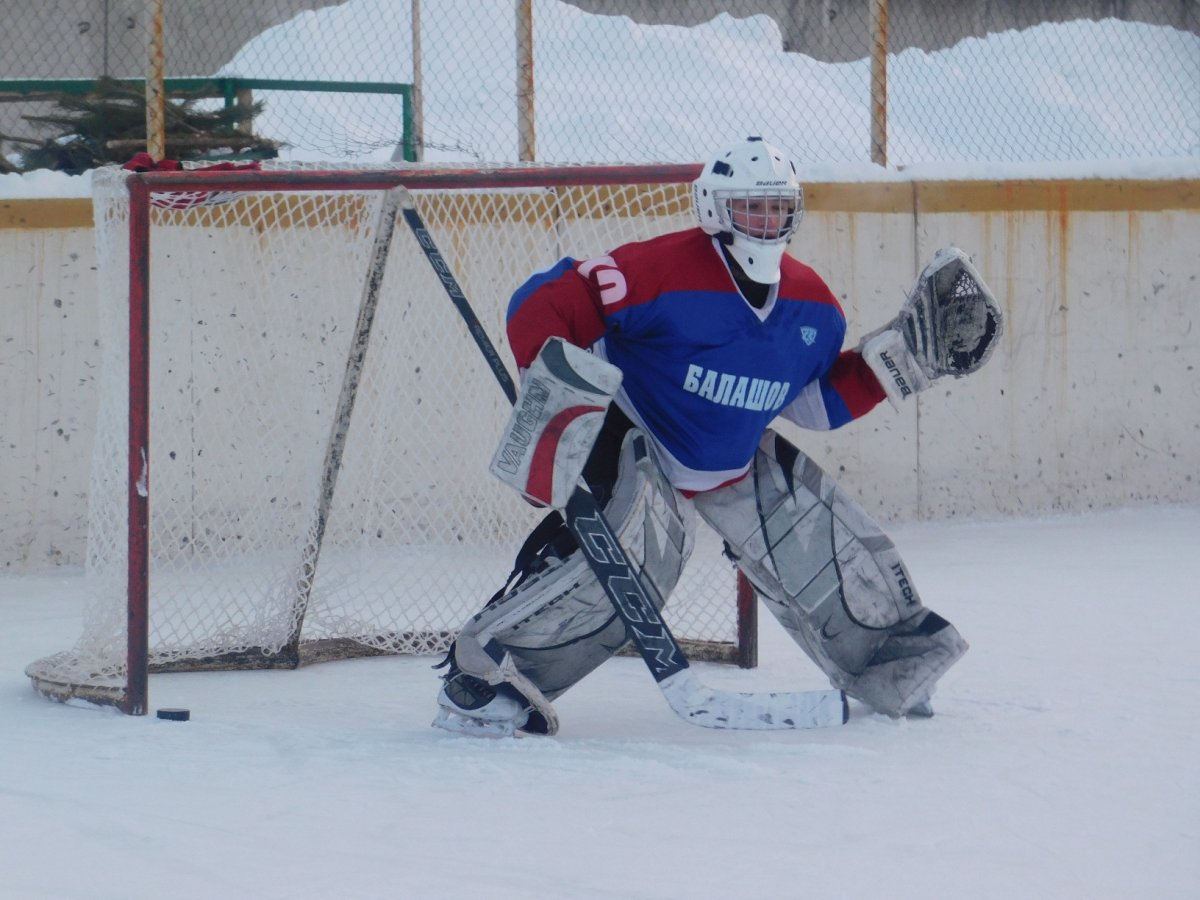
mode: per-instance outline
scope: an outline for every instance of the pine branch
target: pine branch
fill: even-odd
[[[113,79],[100,79],[87,95],[61,95],[56,98],[58,110],[47,115],[21,117],[60,134],[55,138],[32,142],[32,149],[20,153],[23,169],[48,168],[80,171],[108,163],[125,161],[132,150],[146,145],[146,101],[141,92]],[[232,153],[247,147],[261,156],[276,156],[279,143],[252,135],[246,128],[264,109],[264,103],[207,109],[196,109],[201,101],[214,99],[194,92],[169,98],[164,105],[164,132],[168,158],[193,159],[203,156],[213,148],[228,148]]]

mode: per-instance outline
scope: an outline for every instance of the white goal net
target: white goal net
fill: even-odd
[[[436,172],[424,181],[409,170],[389,169],[375,183],[349,187],[334,173],[305,173],[329,185],[242,182],[219,194],[188,194],[157,188],[148,211],[148,254],[131,247],[129,173],[107,170],[93,173],[103,367],[90,493],[85,627],[76,647],[29,665],[27,674],[48,695],[128,705],[131,619],[137,619],[139,497],[148,506],[148,670],[291,666],[319,659],[379,653],[444,653],[459,626],[505,582],[520,542],[542,516],[486,472],[509,403],[411,230],[400,220],[380,252],[375,247],[387,185],[404,181],[451,272],[514,377],[503,329],[508,297],[527,276],[565,256],[587,259],[623,243],[693,224],[686,179],[584,184],[586,169],[564,170],[540,185],[532,169],[509,188],[501,172]],[[738,653],[736,577],[714,536],[705,534],[668,608],[667,622],[693,653],[709,659]],[[134,458],[131,493],[130,422],[140,389],[149,393],[147,465]],[[130,315],[131,285],[148,275],[148,329]],[[361,304],[373,290],[376,303],[365,341],[361,341]],[[347,375],[357,364],[352,412],[344,416]],[[148,353],[148,384],[140,386],[135,370],[140,353]],[[385,263],[377,288],[370,283],[375,261]]]

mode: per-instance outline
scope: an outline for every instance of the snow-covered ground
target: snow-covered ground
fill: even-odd
[[[716,732],[689,726],[670,711],[638,658],[613,659],[557,702],[563,728],[557,737],[488,742],[431,729],[437,677],[428,658],[361,660],[285,672],[152,676],[151,705],[190,707],[187,724],[54,704],[35,694],[21,671],[27,662],[73,643],[82,614],[67,571],[0,580],[0,896],[33,900],[152,900],[156,898],[621,898],[656,900],[715,898],[973,898],[1194,898],[1200,895],[1200,654],[1200,508],[1171,507],[1004,521],[911,524],[891,529],[928,603],[957,624],[973,648],[942,682],[932,720],[892,721],[854,706],[848,725],[796,733]],[[746,671],[700,664],[701,678],[729,690],[822,688],[820,675],[764,613],[760,668]]]

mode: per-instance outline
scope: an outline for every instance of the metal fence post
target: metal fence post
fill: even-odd
[[[165,158],[164,37],[163,23],[164,17],[163,0],[147,0],[147,10],[150,23],[146,75],[146,151],[155,161]]]
[[[886,168],[887,162],[887,67],[888,45],[888,0],[871,0],[870,13],[871,35],[871,74],[870,78],[871,108],[871,161]]]
[[[533,59],[533,23],[532,0],[519,0],[516,6],[517,94],[518,138],[518,160],[531,161],[536,159],[535,89]]]

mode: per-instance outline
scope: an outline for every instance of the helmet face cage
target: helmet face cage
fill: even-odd
[[[748,239],[765,244],[787,243],[795,232],[803,213],[803,192],[797,187],[782,189],[758,189],[747,191],[721,190],[712,192],[720,231],[738,234]]]

